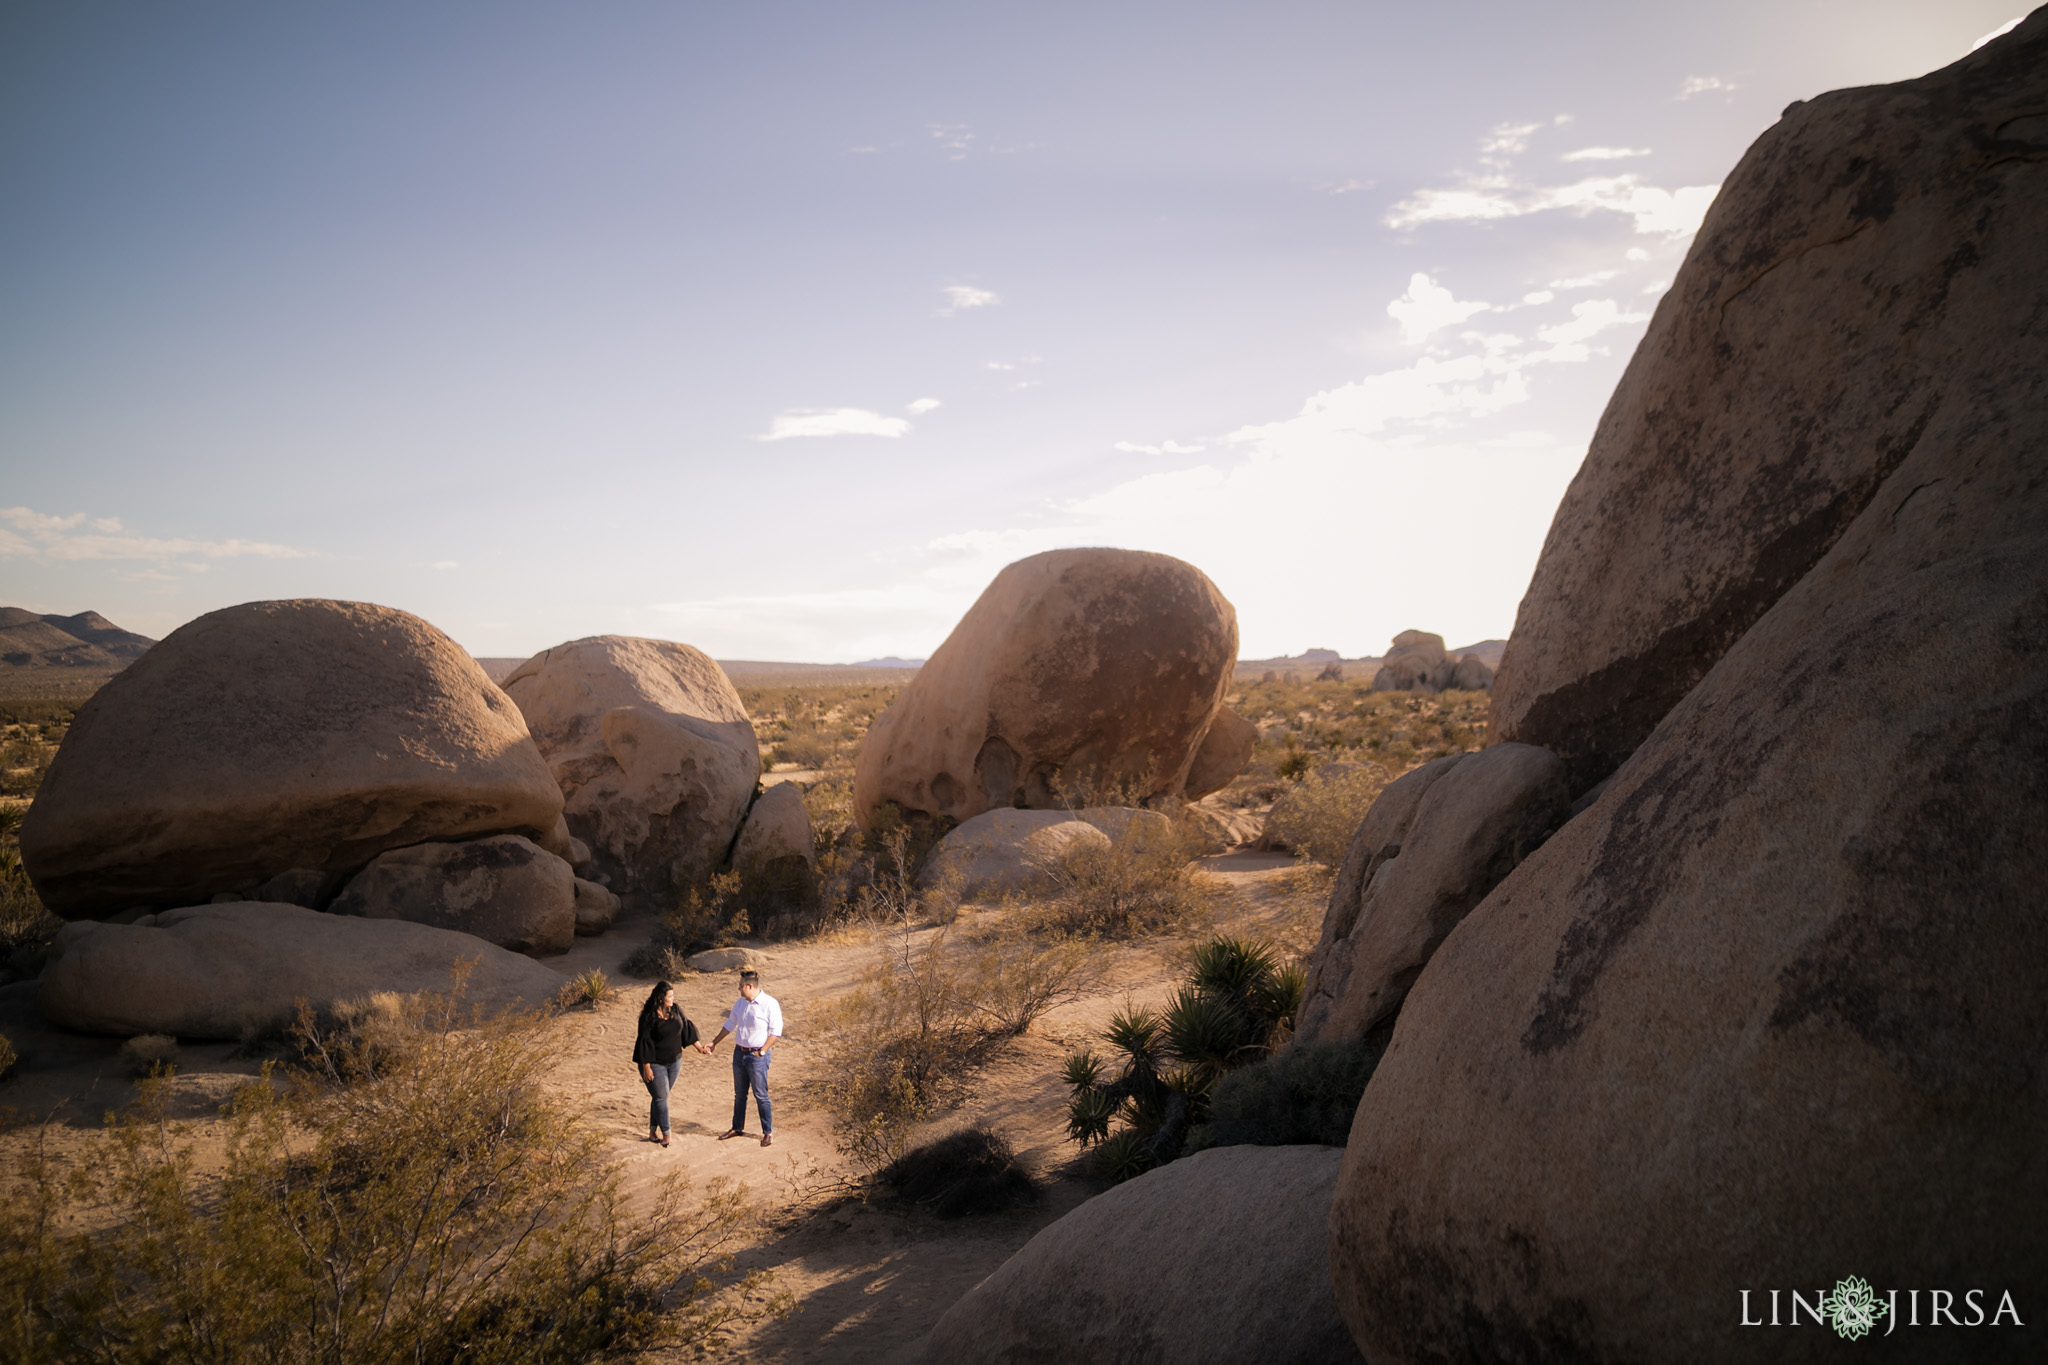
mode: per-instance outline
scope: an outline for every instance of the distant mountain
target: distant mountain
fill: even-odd
[[[0,665],[12,669],[86,669],[111,672],[123,668],[156,642],[147,637],[121,629],[92,610],[70,616],[38,614],[20,608],[0,607]]]
[[[848,665],[848,667],[861,668],[915,669],[921,667],[926,660],[920,659],[906,659],[894,656],[888,656]]]
[[[1447,649],[1447,655],[1454,660],[1468,654],[1475,654],[1491,668],[1498,670],[1507,641],[1500,639],[1488,639],[1477,643],[1460,647]]]

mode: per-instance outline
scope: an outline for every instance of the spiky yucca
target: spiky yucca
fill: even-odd
[[[1206,1116],[1209,1094],[1223,1074],[1267,1056],[1289,1036],[1306,978],[1299,964],[1283,962],[1268,944],[1219,937],[1196,949],[1185,981],[1162,1012],[1129,1007],[1115,1016],[1102,1036],[1115,1063],[1084,1047],[1067,1058],[1063,1078],[1070,1088],[1068,1136],[1084,1146],[1096,1145],[1098,1168],[1113,1181],[1123,1180],[1178,1157],[1190,1127]]]

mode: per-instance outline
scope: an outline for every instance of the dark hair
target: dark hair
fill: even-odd
[[[739,979],[743,985],[749,983],[758,984],[760,980],[760,973],[756,970],[750,968],[741,970]]]
[[[640,1012],[639,1021],[643,1026],[652,1018],[656,1017],[661,1008],[664,997],[672,991],[672,985],[665,981],[659,981],[653,987]]]

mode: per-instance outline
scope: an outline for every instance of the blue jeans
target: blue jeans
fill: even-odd
[[[650,1127],[666,1133],[671,1129],[668,1102],[670,1092],[679,1076],[681,1061],[679,1056],[675,1061],[667,1063],[651,1063],[652,1080],[643,1082],[651,1094],[650,1117]]]
[[[731,1129],[744,1130],[747,1097],[750,1088],[759,1113],[763,1134],[773,1133],[772,1106],[768,1091],[768,1074],[771,1055],[765,1052],[758,1053],[736,1048],[733,1059],[734,1105]]]

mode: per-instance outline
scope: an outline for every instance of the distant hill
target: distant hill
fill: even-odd
[[[113,673],[142,655],[155,641],[147,637],[121,629],[92,610],[69,616],[35,613],[16,607],[0,607],[0,665],[10,670],[66,669]]]

